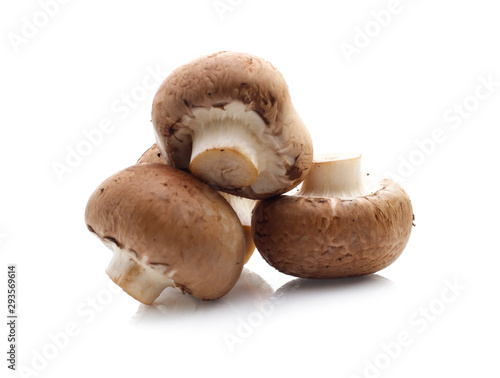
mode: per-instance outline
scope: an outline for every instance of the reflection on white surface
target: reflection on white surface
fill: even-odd
[[[141,322],[148,320],[174,319],[178,317],[185,317],[197,313],[211,314],[221,309],[225,312],[229,309],[231,313],[239,313],[247,311],[249,307],[268,299],[273,295],[274,291],[270,285],[258,275],[245,267],[239,280],[231,291],[226,295],[220,299],[215,301],[203,301],[192,296],[183,294],[178,290],[167,288],[152,305],[147,305],[141,304],[136,313],[131,320],[134,322]]]
[[[318,280],[314,279],[299,278],[289,281],[278,289],[273,296],[273,300],[277,301],[286,300],[291,300],[295,297],[298,298],[302,296],[317,296],[326,291],[329,294],[344,292],[370,290],[382,287],[393,287],[396,285],[390,280],[377,274],[352,278],[334,279],[322,279]]]
[[[379,275],[374,275],[344,279],[321,280],[292,278],[275,291],[267,281],[246,267],[238,282],[230,293],[216,301],[203,301],[188,295],[183,295],[180,291],[167,288],[152,305],[140,305],[130,322],[143,332],[150,328],[157,335],[166,335],[170,338],[188,342],[200,342],[199,335],[204,334],[204,342],[216,343],[218,352],[228,356],[239,356],[251,349],[264,338],[272,337],[267,342],[276,342],[272,336],[295,327],[294,321],[300,313],[309,313],[311,327],[319,326],[322,332],[337,332],[339,325],[344,323],[343,318],[353,316],[346,304],[353,300],[364,307],[374,300],[379,301],[396,287],[392,281]],[[327,326],[323,318],[328,312],[331,312]]]
[[[336,294],[340,295],[356,293],[365,293],[385,287],[396,287],[391,280],[377,274],[359,277],[340,279],[321,279],[321,280],[301,278],[292,279],[275,291],[264,279],[245,267],[239,280],[231,291],[227,295],[216,301],[203,301],[192,296],[183,294],[178,290],[167,288],[152,305],[141,304],[131,320],[135,323],[141,323],[149,321],[173,320],[177,318],[185,318],[195,314],[201,314],[205,316],[215,315],[234,318],[249,313],[269,301],[274,304],[300,302],[307,298],[319,298],[323,295],[330,297]]]

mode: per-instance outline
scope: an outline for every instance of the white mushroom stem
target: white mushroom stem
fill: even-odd
[[[201,130],[193,136],[193,148],[191,157],[190,168],[192,173],[210,184],[233,188],[241,188],[250,185],[256,181],[259,173],[258,148],[254,145],[255,141],[253,137],[243,125],[235,124],[230,120],[226,119],[216,125],[212,125]]]
[[[243,188],[254,183],[265,166],[262,162],[270,160],[263,145],[264,141],[268,142],[263,132],[267,128],[261,118],[254,111],[246,111],[245,105],[239,102],[233,102],[220,107],[213,107],[208,110],[204,108],[193,109],[193,117],[185,117],[183,123],[193,130],[193,143],[189,168],[192,173],[206,182],[213,185],[229,188]],[[259,141],[258,134],[263,139]]]
[[[313,164],[310,171],[306,177],[298,194],[304,196],[331,197],[349,198],[368,195],[371,192],[365,186],[365,181],[361,172],[361,154],[330,154],[328,155],[322,155],[315,157]]]
[[[223,192],[218,192],[231,206],[236,213],[240,221],[243,226],[250,226],[251,222],[252,212],[257,202],[256,200],[249,199],[230,194]]]
[[[105,271],[111,279],[126,292],[134,298],[145,304],[152,304],[156,298],[160,295],[165,288],[170,286],[174,287],[174,281],[165,274],[138,260],[134,254],[119,248],[113,244],[113,258]]]
[[[226,200],[231,206],[236,213],[243,227],[243,230],[245,235],[246,253],[245,263],[247,263],[253,253],[255,249],[255,245],[253,241],[252,235],[251,222],[252,212],[257,202],[257,201],[237,196],[222,192],[219,192]]]

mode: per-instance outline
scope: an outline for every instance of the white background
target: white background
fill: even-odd
[[[125,377],[217,376],[222,377],[318,376],[323,377],[445,377],[497,376],[499,348],[499,262],[498,130],[500,119],[500,7],[493,0],[401,0],[395,13],[374,25],[376,15],[389,8],[389,1],[307,1],[221,0],[230,7],[218,14],[212,0],[196,1],[68,1],[44,17],[39,1],[1,2],[0,17],[2,37],[0,67],[0,159],[1,165],[0,228],[1,314],[6,314],[7,264],[18,264],[18,368],[32,369],[21,376],[58,377],[118,376]],[[399,260],[377,275],[358,279],[331,281],[297,280],[273,270],[256,252],[234,290],[218,302],[205,303],[167,289],[152,307],[142,305],[110,284],[104,270],[112,255],[85,227],[83,212],[90,193],[108,176],[134,163],[154,140],[149,114],[155,89],[139,89],[149,70],[160,70],[163,78],[173,69],[199,56],[222,50],[246,51],[271,61],[287,79],[295,106],[311,132],[317,152],[362,152],[364,171],[397,175],[412,199],[416,221],[409,243]],[[59,180],[52,166],[66,163],[68,148],[73,149],[104,119],[110,119],[115,127]],[[0,331],[1,377],[7,371],[7,328]],[[442,117],[465,101],[470,111],[452,122]],[[135,94],[134,105],[117,112],[123,96]],[[416,143],[440,134],[439,142],[428,143],[426,156]],[[473,99],[482,80],[496,82],[489,90],[480,87],[481,100]],[[401,333],[412,341],[398,348],[394,345]],[[358,50],[348,57],[342,50],[347,44]],[[35,32],[25,22],[37,22]],[[446,289],[447,285],[456,285],[454,294]],[[372,37],[359,36],[367,28]]]

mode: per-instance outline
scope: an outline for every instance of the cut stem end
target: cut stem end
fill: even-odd
[[[190,170],[192,174],[211,185],[232,189],[237,188],[243,188],[251,185],[258,179],[259,172],[252,160],[242,153],[234,149],[228,148],[218,148],[204,151],[199,154],[191,160],[190,166]]]
[[[252,131],[253,119],[240,109],[237,113],[230,111],[228,106],[228,111],[217,109],[212,112],[198,114],[196,118],[199,122],[196,133],[194,133],[190,164],[189,168],[193,174],[211,185],[232,189],[243,188],[252,185],[257,179],[260,172],[262,156],[259,152],[261,147],[258,139]]]
[[[174,281],[162,273],[137,260],[134,254],[115,247],[112,259],[106,270],[109,277],[128,294],[137,300],[148,305],[152,304],[156,298],[160,295],[165,288],[169,286],[174,286]]]

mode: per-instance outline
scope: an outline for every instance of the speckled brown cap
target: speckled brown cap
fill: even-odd
[[[309,133],[293,107],[286,82],[278,70],[265,60],[248,54],[231,52],[222,52],[200,58],[175,70],[162,84],[153,100],[152,119],[160,151],[173,159],[176,168],[185,169],[191,166],[191,171],[219,190],[253,199],[265,198],[288,191],[300,183],[310,167],[312,160],[312,143]],[[223,157],[227,156],[226,162],[219,167],[220,171],[205,175],[208,165],[198,164],[201,168],[193,170],[193,155],[208,149],[210,144],[206,139],[213,138],[213,133],[202,142],[196,142],[202,139],[200,130],[207,134],[207,129],[213,128],[218,136],[223,135],[237,123],[240,128],[231,138],[236,138],[237,142],[229,142],[227,147],[218,149],[221,144],[211,147]],[[235,160],[231,154],[235,152],[243,154],[250,161],[248,165],[258,169],[252,183],[244,187],[232,187],[230,173],[243,171],[243,159],[233,166],[229,163]]]
[[[168,156],[168,155],[162,158],[161,153],[158,148],[156,143],[143,153],[139,159],[138,158],[137,164],[152,163],[164,164],[169,166],[173,166],[173,162]]]
[[[255,245],[253,241],[251,229],[251,217],[252,211],[257,201],[256,201],[222,192],[218,192],[231,206],[238,216],[242,225],[244,231],[245,237],[246,251],[245,264],[248,262],[255,249]],[[167,156],[162,160],[162,155],[158,148],[156,142],[143,154],[137,162],[137,164],[153,163],[166,164],[162,161],[165,160],[171,163],[171,159]]]
[[[347,199],[297,195],[282,196],[260,201],[254,211],[252,221],[253,237],[258,250],[268,263],[283,273],[303,278],[337,278],[358,276],[374,273],[388,266],[398,258],[409,240],[413,219],[412,205],[406,192],[396,183],[390,180],[382,180],[378,190],[370,194]]]
[[[103,182],[90,197],[85,214],[85,219],[89,230],[94,233],[117,253],[126,254],[108,273],[115,282],[131,295],[144,303],[151,303],[166,286],[174,286],[200,299],[216,299],[226,294],[235,284],[242,270],[245,253],[245,238],[239,219],[231,207],[217,192],[190,175],[175,168],[160,164],[140,164],[128,168],[112,176]],[[129,290],[127,280],[137,280],[136,274],[142,280]],[[151,296],[143,287],[151,286],[159,292]],[[122,272],[123,266],[132,260],[133,266],[126,272]],[[158,281],[162,281],[164,287],[158,287]]]

